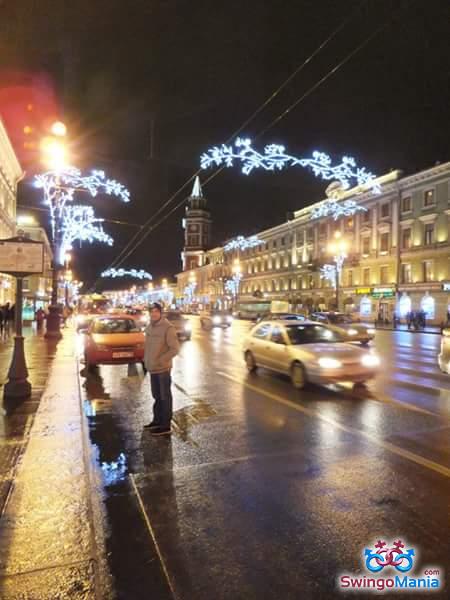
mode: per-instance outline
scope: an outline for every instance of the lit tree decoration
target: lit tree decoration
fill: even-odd
[[[342,271],[343,265],[347,255],[345,252],[334,257],[335,264],[324,264],[320,269],[320,278],[328,280],[335,289],[336,287],[336,282]]]
[[[249,237],[245,237],[240,235],[229,242],[223,247],[226,252],[238,249],[239,250],[244,250],[258,246],[265,243],[265,242],[261,240],[255,235]]]
[[[66,205],[63,211],[63,216],[61,230],[60,263],[64,263],[64,256],[66,252],[72,249],[73,242],[77,240],[81,242],[85,241],[91,243],[95,241],[108,244],[110,246],[114,245],[112,237],[105,232],[101,224],[104,220],[100,218],[96,218],[92,207],[88,206],[72,205]]]
[[[320,278],[328,280],[335,289],[336,286],[336,265],[326,264],[320,268]]]
[[[106,278],[114,278],[129,277],[142,280],[152,280],[152,275],[144,270],[143,269],[137,270],[133,268],[128,270],[121,268],[117,269],[115,268],[111,268],[102,272],[101,277]]]
[[[194,298],[194,295],[197,284],[193,281],[191,281],[184,289],[184,293],[186,300],[187,304],[191,304]]]
[[[120,183],[114,180],[106,178],[104,171],[97,170],[93,170],[90,175],[83,176],[80,170],[74,167],[69,166],[59,170],[52,170],[35,176],[35,186],[44,190],[44,202],[49,206],[51,221],[53,240],[59,225],[64,217],[63,213],[67,202],[72,201],[76,191],[82,191],[87,192],[94,197],[100,193],[116,196],[125,202],[130,202],[130,195],[128,190]]]
[[[240,283],[242,279],[242,275],[239,271],[238,273],[233,274],[233,276],[225,282],[225,288],[228,293],[234,297],[238,297]]]
[[[353,180],[359,186],[372,189],[376,193],[380,193],[380,186],[374,182],[376,177],[363,167],[357,167],[354,157],[343,156],[341,164],[333,165],[330,156],[320,151],[313,152],[312,158],[301,158],[286,154],[284,145],[271,144],[266,146],[263,154],[255,150],[250,139],[237,138],[233,146],[224,144],[214,147],[202,155],[200,160],[201,168],[206,169],[212,166],[220,166],[233,167],[235,161],[242,163],[242,172],[248,176],[254,169],[262,168],[267,171],[281,170],[286,167],[299,166],[312,169],[313,174],[325,180],[338,180],[344,189],[349,189]]]

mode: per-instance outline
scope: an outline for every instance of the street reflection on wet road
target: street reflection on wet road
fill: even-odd
[[[202,331],[194,316],[192,340],[184,343],[173,369],[174,422],[172,438],[153,438],[142,428],[151,418],[152,401],[149,382],[139,367],[129,372],[126,367],[101,367],[97,374],[81,375],[84,406],[104,488],[105,521],[109,532],[109,561],[120,597],[129,598],[157,598],[321,598],[335,597],[335,576],[341,571],[361,570],[360,550],[378,536],[401,536],[420,547],[424,562],[449,568],[450,416],[450,379],[438,371],[436,360],[440,336],[379,331],[375,343],[384,363],[381,374],[366,388],[352,390],[349,386],[311,387],[297,392],[286,377],[260,370],[254,375],[247,374],[240,346],[250,324],[236,320],[229,330]],[[116,469],[110,468],[123,453],[125,462]]]

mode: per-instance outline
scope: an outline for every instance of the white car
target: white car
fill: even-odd
[[[202,329],[211,329],[215,327],[227,328],[231,326],[233,321],[233,318],[231,314],[225,311],[212,311],[210,312],[203,312],[200,317],[200,324]]]
[[[364,346],[368,345],[370,341],[374,339],[376,331],[375,329],[364,324],[355,323],[350,316],[344,313],[334,312],[316,312],[311,315],[311,320],[326,324],[332,325],[335,328],[339,328],[347,338],[347,341],[357,342]]]
[[[447,327],[442,330],[441,344],[440,353],[438,356],[438,361],[440,369],[445,373],[450,374],[450,328]]]
[[[347,343],[348,338],[334,328],[311,321],[300,322],[298,321],[263,321],[253,328],[244,343],[244,356],[247,368],[251,372],[261,367],[289,375],[295,388],[301,389],[309,382],[323,384],[351,381],[355,384],[362,384],[376,376],[380,363],[378,356],[371,351]]]

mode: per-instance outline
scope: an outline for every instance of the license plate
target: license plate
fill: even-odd
[[[129,358],[134,357],[134,353],[132,352],[113,352],[112,355],[113,358]]]

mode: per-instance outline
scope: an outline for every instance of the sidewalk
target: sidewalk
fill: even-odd
[[[22,445],[27,444],[16,469],[13,486],[0,519],[0,599],[5,600],[33,599],[46,600],[93,600],[106,597],[106,578],[97,559],[99,542],[94,533],[94,508],[91,502],[89,466],[86,434],[81,410],[75,354],[75,333],[71,330],[64,330],[64,337],[57,345],[53,362],[50,354],[44,356],[43,350],[48,341],[38,337],[29,343],[32,358],[27,354],[32,379],[43,381],[45,374],[41,361],[47,362],[49,368],[48,379],[28,435],[25,427],[22,428]],[[37,403],[37,399],[28,401],[29,406]]]
[[[22,402],[10,402],[6,407],[3,403],[3,387],[7,380],[7,375],[12,358],[13,346],[13,337],[0,341],[0,479],[0,516],[9,493],[14,475],[14,469],[26,445],[30,428],[47,380],[49,366],[53,359],[56,348],[55,343],[50,343],[45,340],[42,335],[36,335],[32,328],[24,328],[25,350],[29,373],[29,380],[32,384],[32,397]]]
[[[436,334],[441,335],[441,328],[438,326],[428,326],[423,329],[418,330],[412,329],[414,328],[408,329],[407,324],[400,324],[394,329],[392,325],[384,326],[375,326],[374,324],[375,329],[379,330],[400,331],[405,331],[411,333],[417,333]]]

